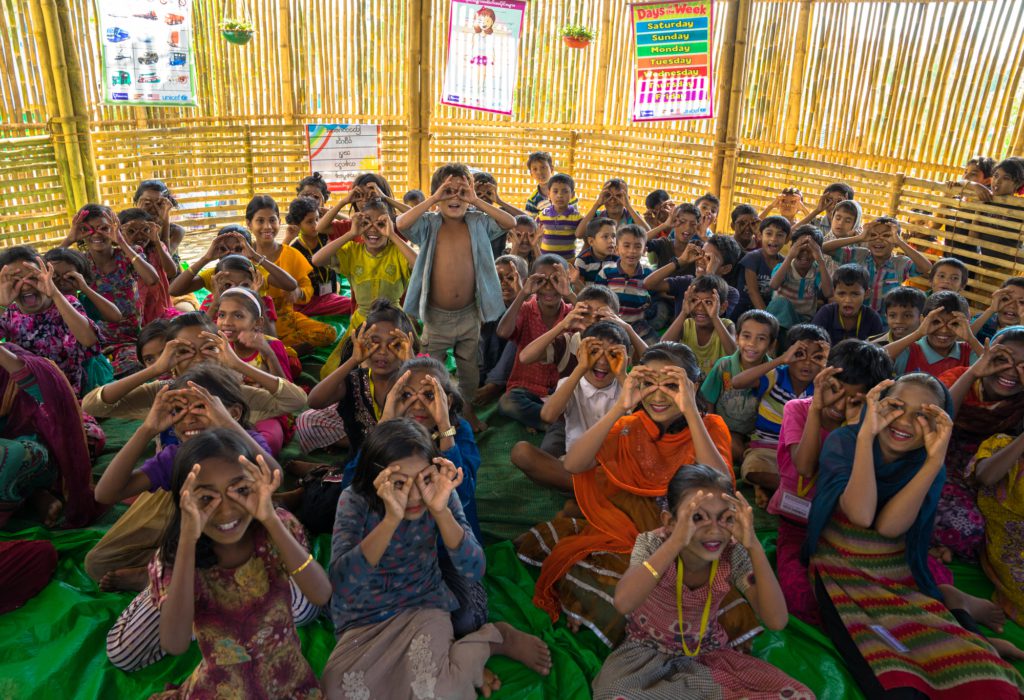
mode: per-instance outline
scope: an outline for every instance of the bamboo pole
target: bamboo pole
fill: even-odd
[[[295,108],[293,78],[291,54],[291,32],[289,8],[288,4],[289,0],[278,0],[278,26],[275,31],[277,35],[280,61],[281,93],[281,114],[287,123],[292,123]]]
[[[601,47],[599,63],[599,74],[606,79],[609,74],[609,67],[612,45],[611,24],[612,4],[611,0],[603,0],[602,15],[602,23],[599,35]],[[593,124],[597,126],[604,126],[605,106],[608,97],[605,90],[594,90],[596,100]]]
[[[789,156],[795,155],[796,143],[799,131],[802,104],[803,88],[803,79],[810,35],[811,0],[801,0],[799,10],[797,22],[797,28],[793,47],[794,55],[789,78],[789,97],[787,103],[787,111],[785,124],[784,153]]]
[[[40,0],[33,0],[28,3],[32,24],[32,33],[35,39],[37,50],[37,58],[40,64],[40,74],[45,102],[45,113],[52,118],[59,113],[57,90],[53,80],[55,74],[52,70],[50,52],[48,46],[48,38],[43,17]],[[51,121],[48,138],[53,150],[64,193],[71,192],[71,184],[74,179],[64,137],[64,124],[59,121]],[[76,206],[71,197],[65,197],[65,203],[69,216],[75,214]]]
[[[406,29],[407,38],[409,47],[408,51],[406,73],[406,101],[405,110],[409,125],[408,130],[409,147],[408,160],[408,180],[410,188],[421,188],[421,153],[424,136],[422,97],[423,88],[420,83],[421,71],[424,55],[420,23],[424,22],[423,15],[424,4],[430,5],[431,0],[410,0]]]
[[[421,0],[423,13],[418,24],[421,54],[427,58],[419,64],[419,72],[420,112],[418,121],[420,130],[419,151],[419,170],[418,183],[422,189],[428,187],[433,170],[431,163],[429,140],[434,108],[434,88],[436,81],[436,73],[439,62],[433,60],[433,54],[422,49],[430,46],[433,33],[434,10],[432,0]]]
[[[76,119],[76,127],[78,134],[75,144],[80,153],[85,193],[88,201],[97,202],[100,198],[91,136],[88,126],[89,115],[87,99],[84,84],[82,65],[74,45],[74,30],[68,0],[57,0],[57,9],[62,39],[62,48],[67,68],[67,77],[73,112]]]
[[[728,82],[718,85],[718,99],[716,113],[716,133],[709,189],[713,192],[719,194],[722,185],[726,143],[728,136],[729,117],[731,109],[732,83],[736,73],[734,69],[735,63],[737,31],[740,6],[746,0],[731,0],[728,7],[725,33],[721,55],[721,64],[719,72]]]
[[[725,109],[718,114],[719,122],[716,137],[716,151],[713,168],[712,191],[718,195],[721,201],[719,212],[719,226],[725,227],[731,208],[738,153],[737,147],[742,106],[747,48],[747,33],[751,16],[752,0],[736,0],[727,25],[727,41],[731,43],[727,65],[731,72],[725,74],[730,77],[729,94],[725,99]],[[720,92],[720,99],[725,92],[723,88]]]

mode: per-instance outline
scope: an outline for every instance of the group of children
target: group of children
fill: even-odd
[[[286,210],[268,195],[249,201],[242,225],[225,226],[197,260],[179,259],[184,230],[170,221],[177,201],[162,181],[143,181],[124,212],[90,204],[78,211],[62,244],[42,255],[27,245],[0,251],[0,417],[0,524],[25,507],[51,526],[83,527],[114,503],[131,504],[86,557],[86,570],[102,590],[138,591],[106,638],[109,661],[128,673],[199,644],[203,660],[184,684],[154,697],[488,697],[502,682],[484,665],[492,655],[508,656],[543,676],[553,667],[547,644],[505,622],[489,623],[478,504],[480,408],[497,400],[497,413],[524,428],[507,461],[537,485],[563,495],[563,510],[515,540],[520,560],[539,569],[533,603],[577,632],[585,626],[612,650],[593,683],[594,697],[814,697],[804,684],[749,654],[749,640],[763,628],[783,629],[790,614],[824,629],[867,697],[1023,696],[1024,680],[1009,662],[1024,652],[993,636],[1008,618],[1024,623],[1024,496],[1017,484],[1024,451],[1024,277],[1011,277],[974,316],[962,294],[971,279],[954,231],[947,242],[952,255],[931,262],[904,239],[900,221],[883,216],[867,222],[850,186],[830,184],[812,211],[790,187],[764,212],[743,204],[731,211],[732,234],[717,232],[719,200],[709,193],[691,204],[655,189],[636,210],[626,181],[611,177],[584,215],[571,177],[556,172],[550,155],[535,152],[526,165],[538,185],[521,209],[503,200],[494,176],[452,163],[435,171],[427,194],[413,189],[399,200],[379,174],[362,174],[336,202],[318,173],[302,180]],[[3,573],[16,606],[47,582],[57,556],[39,542],[12,542],[0,549],[0,560],[26,562]],[[1024,187],[1024,160],[971,161],[959,188],[1005,196]],[[295,630],[327,610],[338,640],[320,679],[302,656]],[[93,486],[92,462],[106,443],[100,418],[142,421]],[[955,558],[979,562],[996,587],[991,601],[958,590],[947,565]],[[755,506],[778,517],[774,566],[754,531]],[[339,456],[328,464],[276,460],[293,439],[305,454],[326,448]],[[328,532],[333,540],[326,569],[309,552],[309,538]],[[751,485],[753,507],[737,488]]]

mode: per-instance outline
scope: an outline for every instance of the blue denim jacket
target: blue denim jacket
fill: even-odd
[[[504,235],[504,231],[492,217],[480,211],[466,211],[465,222],[469,228],[476,279],[476,304],[483,322],[498,320],[505,310],[490,241]],[[429,284],[434,257],[437,235],[444,219],[437,212],[425,212],[405,234],[409,240],[419,246],[420,250],[413,268],[406,294],[404,309],[409,315],[423,320],[429,304],[430,294]]]

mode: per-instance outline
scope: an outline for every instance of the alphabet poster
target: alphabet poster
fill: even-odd
[[[441,103],[478,110],[511,115],[517,75],[519,43],[526,4],[525,0],[451,0],[448,40],[447,62],[442,91]]]
[[[714,106],[712,84],[712,29],[713,0],[690,0],[681,2],[660,2],[633,4],[631,10],[634,29],[636,57],[633,92],[633,121],[646,121],[712,118]]]
[[[370,172],[380,172],[379,126],[362,124],[354,125],[320,125],[310,124],[306,126],[310,168],[310,172],[320,172],[332,192],[348,191],[354,178],[361,173]]]
[[[109,104],[163,106],[195,105],[195,76],[193,68],[192,27],[193,0],[169,0],[165,3],[129,3],[122,0],[98,0],[99,26],[102,49],[104,92],[105,102]]]

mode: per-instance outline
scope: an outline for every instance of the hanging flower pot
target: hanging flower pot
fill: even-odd
[[[220,22],[221,36],[230,43],[238,45],[243,45],[250,42],[255,32],[255,27],[250,21],[243,19],[225,19]]]
[[[587,47],[595,37],[595,33],[582,25],[568,24],[561,28],[560,33],[566,46],[575,49],[582,49]]]

